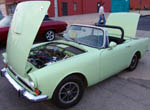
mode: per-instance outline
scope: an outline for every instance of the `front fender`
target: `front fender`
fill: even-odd
[[[88,54],[90,53],[85,53],[81,55],[74,56],[65,60],[60,61],[55,63],[51,65],[33,72],[34,73],[30,73],[31,78],[34,77],[34,80],[35,78],[38,86],[38,89],[42,91],[42,94],[45,94],[49,96],[49,98],[51,98],[55,89],[60,82],[66,77],[74,73],[81,73],[87,80],[88,86],[92,85],[98,82],[100,78],[99,79],[99,74],[100,74],[98,69],[99,65],[99,62],[97,58],[98,58],[99,55],[96,51],[95,53]]]

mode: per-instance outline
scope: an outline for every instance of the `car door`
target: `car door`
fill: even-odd
[[[106,25],[117,26],[121,27],[124,30],[124,34],[123,39],[125,39],[125,43],[124,41],[123,43],[118,45],[111,49],[106,47],[100,55],[100,64],[101,78],[106,78],[119,72],[124,69],[128,67],[130,63],[133,56],[134,51],[134,47],[131,41],[128,41],[129,37],[134,38],[136,37],[136,32],[139,19],[140,15],[135,13],[111,13],[107,19],[107,21]],[[113,36],[115,38],[121,38],[120,35],[120,31],[113,29],[106,29],[108,32],[109,36]]]
[[[100,57],[100,67],[101,71],[100,69],[101,73],[100,78],[103,79],[104,79],[115,74],[128,67],[128,63],[130,59],[129,57],[131,53],[130,51],[131,49],[129,45],[130,44],[124,43],[126,44],[121,44],[116,46],[112,48],[107,48],[102,51],[104,52],[101,52]]]

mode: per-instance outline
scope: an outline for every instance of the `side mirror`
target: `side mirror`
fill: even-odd
[[[117,43],[113,42],[110,42],[109,46],[110,48],[111,49],[117,46]]]

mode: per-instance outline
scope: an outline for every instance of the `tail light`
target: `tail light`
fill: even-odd
[[[35,88],[34,91],[36,95],[40,95],[41,93],[41,91]]]
[[[5,64],[5,67],[8,68],[8,64]]]

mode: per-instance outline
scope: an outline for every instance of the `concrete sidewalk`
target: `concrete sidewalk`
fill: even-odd
[[[98,13],[93,13],[91,14],[84,14],[78,15],[68,16],[58,17],[58,20],[67,22],[69,24],[67,25],[76,24],[93,24],[97,22],[98,22],[99,17]],[[106,18],[109,14],[110,13],[106,13]]]
[[[93,24],[97,22],[98,22],[99,18],[99,17],[98,13],[93,13],[89,14],[84,14],[78,15],[68,16],[58,17],[58,20],[66,21],[68,24],[68,25],[75,24]],[[106,13],[105,16],[107,18],[109,14],[110,13]]]
[[[83,14],[79,15],[67,16],[58,17],[58,20],[67,22],[69,24],[67,25],[76,24],[93,24],[97,22],[98,22],[99,18],[99,14],[97,13],[93,13],[89,14]],[[138,13],[142,15],[142,16],[145,15],[150,15],[150,10],[146,11],[139,11],[141,12],[137,11],[132,11],[129,13]],[[106,20],[107,18],[110,13],[105,13],[105,14]]]

